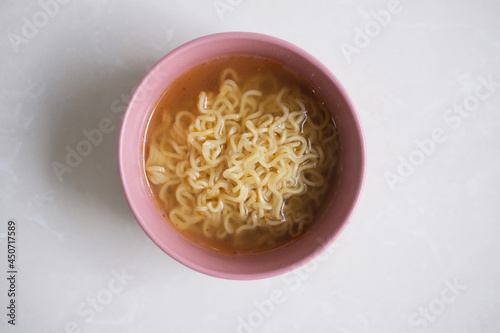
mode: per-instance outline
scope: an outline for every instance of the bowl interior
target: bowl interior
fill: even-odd
[[[151,239],[163,250],[175,259],[189,267],[205,274],[228,279],[255,279],[273,276],[295,269],[312,259],[333,241],[347,223],[357,201],[361,188],[364,171],[364,148],[361,130],[354,108],[342,86],[326,67],[310,55],[292,44],[269,36],[250,33],[224,33],[202,37],[183,45],[167,55],[156,64],[139,85],[134,93],[124,116],[119,145],[119,163],[123,186],[130,206],[139,223]],[[229,256],[209,251],[193,243],[177,232],[173,226],[167,222],[155,205],[145,177],[142,152],[145,132],[152,109],[170,83],[189,68],[217,57],[238,54],[269,58],[279,62],[311,81],[323,97],[328,107],[333,113],[340,136],[341,148],[340,166],[341,174],[336,193],[322,217],[300,239],[281,249],[268,253],[251,256]]]

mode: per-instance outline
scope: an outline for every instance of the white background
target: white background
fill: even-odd
[[[399,5],[386,1],[263,1],[252,0],[188,1],[61,1],[4,1],[0,5],[0,332],[336,332],[343,333],[498,332],[500,328],[500,191],[500,2],[495,0],[471,1],[400,0]],[[322,61],[342,81],[357,109],[366,135],[367,171],[363,195],[347,229],[321,259],[284,276],[249,282],[224,280],[202,275],[174,261],[152,243],[132,216],[123,194],[117,168],[117,144],[121,115],[132,90],[155,62],[174,48],[196,37],[221,31],[249,31],[269,34],[296,44]],[[16,326],[7,324],[7,223],[12,218],[17,224]],[[64,165],[68,149],[83,148],[84,132],[96,129],[104,118],[110,120],[113,128],[75,167],[68,167],[57,176],[53,165]]]

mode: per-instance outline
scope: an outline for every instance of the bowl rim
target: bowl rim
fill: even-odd
[[[314,259],[330,246],[347,225],[360,199],[364,182],[366,167],[366,156],[364,135],[356,108],[347,92],[341,83],[325,65],[306,51],[291,43],[273,36],[251,32],[222,32],[199,37],[181,45],[166,54],[150,69],[137,86],[132,94],[124,114],[120,130],[118,145],[118,165],[123,188],[125,195],[132,212],[140,226],[152,241],[166,253],[180,263],[198,272],[215,277],[236,280],[252,280],[273,277],[289,272],[301,266]],[[228,41],[234,39],[269,43],[295,54],[303,58],[328,77],[344,100],[352,119],[360,145],[359,150],[359,174],[354,190],[355,194],[350,202],[344,219],[334,233],[325,237],[321,249],[317,250],[291,265],[281,267],[277,264],[275,268],[260,272],[249,273],[233,272],[224,272],[204,266],[197,262],[190,261],[180,255],[173,249],[165,244],[156,233],[152,231],[147,222],[143,220],[141,212],[143,208],[139,202],[147,199],[136,196],[132,182],[133,175],[130,175],[130,165],[126,159],[127,131],[134,119],[132,118],[133,110],[139,94],[146,84],[151,75],[171,59],[205,43]]]

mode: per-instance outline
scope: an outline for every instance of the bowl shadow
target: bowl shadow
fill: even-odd
[[[54,181],[55,185],[61,187],[66,195],[74,196],[73,200],[79,200],[90,209],[96,209],[105,212],[111,210],[113,214],[118,216],[118,221],[135,222],[123,192],[118,166],[118,142],[122,117],[132,93],[153,63],[145,61],[113,72],[104,68],[93,68],[90,74],[86,68],[76,68],[65,75],[52,91],[54,98],[48,100],[45,108],[57,115],[49,126],[50,133],[49,140],[50,151],[48,164],[51,166],[48,177]]]

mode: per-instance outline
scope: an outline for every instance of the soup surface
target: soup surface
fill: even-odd
[[[338,133],[330,113],[312,86],[277,62],[268,59],[245,56],[226,56],[198,65],[183,74],[168,87],[154,108],[146,133],[144,152],[146,176],[157,205],[172,224],[188,239],[209,249],[226,254],[254,254],[268,251],[284,246],[302,235],[313,223],[327,203],[330,191],[337,178],[339,147]]]

